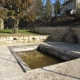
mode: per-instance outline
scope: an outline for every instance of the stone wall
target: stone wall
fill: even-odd
[[[0,20],[0,30],[4,29],[4,21],[1,17]]]
[[[46,39],[50,36],[46,35],[42,35],[44,36],[12,36],[0,37],[0,44],[10,44],[23,43],[30,43],[35,42],[33,43],[42,42],[46,40],[48,40]]]
[[[63,41],[65,36],[69,29],[70,28],[66,28],[56,27],[58,28],[50,27],[35,27],[34,31],[35,29],[35,32],[39,33],[46,34],[50,35],[51,40],[54,41]]]
[[[65,37],[66,42],[72,42],[72,40],[71,39],[75,37],[77,37],[74,39],[78,41],[76,42],[80,44],[80,28],[70,28],[66,34]]]
[[[52,27],[35,27],[34,30],[35,32],[43,34],[47,34],[50,35],[50,39],[53,41],[60,41],[65,42],[69,42],[80,43],[80,28],[76,28],[62,27],[54,27],[56,28]],[[76,40],[75,38],[76,36]],[[73,39],[75,40],[72,40]],[[76,41],[77,41],[78,42],[76,42]]]

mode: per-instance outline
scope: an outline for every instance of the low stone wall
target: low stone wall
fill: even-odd
[[[63,41],[64,36],[65,36],[69,29],[70,28],[66,28],[56,27],[58,28],[50,27],[35,27],[34,31],[38,33],[45,34],[51,35],[50,36],[51,40],[54,41]]]
[[[62,41],[68,42],[72,42],[71,37],[76,36],[77,38],[77,42],[80,43],[80,28],[76,28],[62,27],[35,27],[34,30],[35,32],[43,34],[47,34],[50,35],[50,39],[53,41],[61,41],[64,42]],[[74,39],[73,42],[76,42]],[[72,37],[72,39],[73,39],[73,38]]]
[[[41,36],[10,36],[6,37],[8,36],[4,37],[0,37],[0,44],[10,44],[23,43],[28,43],[37,42],[41,42],[46,41],[49,36],[47,35],[43,35]]]

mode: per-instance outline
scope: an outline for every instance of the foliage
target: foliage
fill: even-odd
[[[0,7],[2,7],[3,8],[3,10],[2,9],[0,9],[0,15],[4,11],[5,14],[5,11],[4,10],[6,9],[7,10],[7,16],[13,16],[16,19],[16,18],[23,18],[25,16],[27,17],[27,15],[32,15],[32,14],[30,14],[30,9],[34,8],[33,5],[34,4],[33,0],[0,0]],[[32,16],[32,18],[35,18]],[[3,14],[4,17],[4,14]],[[31,13],[32,13],[32,12]],[[29,13],[29,14],[28,13]],[[35,14],[34,14],[35,15]],[[1,16],[2,16],[2,15]],[[5,15],[6,16],[6,15]],[[30,19],[31,19],[31,18]]]
[[[46,11],[45,9],[46,13],[46,17],[48,17],[46,18],[51,17],[52,9],[51,3],[50,0],[46,0]]]
[[[5,9],[2,7],[0,7],[0,18],[4,18],[2,19],[8,18],[6,17],[7,15],[7,9]]]
[[[50,0],[46,0],[46,4],[45,5],[45,0],[36,0],[35,4],[36,8],[36,15],[37,19],[40,19],[41,20],[45,18],[51,17],[52,13],[52,8],[51,1]]]
[[[42,0],[36,0],[35,4],[36,10],[36,16],[37,18],[41,18],[42,16],[42,11],[43,7]]]
[[[34,21],[35,17],[35,12],[33,11],[34,9],[34,1],[32,0],[0,0],[0,14],[2,15],[0,15],[3,19],[4,15],[6,18],[11,18],[15,20],[10,22],[9,23],[13,29],[14,33],[17,33],[18,31],[19,20],[24,17],[27,17],[24,19]],[[5,11],[5,9],[6,9],[6,10]]]
[[[60,13],[61,7],[60,0],[57,0],[55,4],[54,3],[54,7],[55,13],[56,15]]]

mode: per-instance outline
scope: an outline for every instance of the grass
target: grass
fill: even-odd
[[[5,30],[0,30],[0,33],[8,33],[12,34],[13,33],[12,30],[8,30],[4,29]]]
[[[34,35],[39,35],[41,34],[34,33],[29,30],[19,30],[17,34],[16,32],[15,34],[13,32],[13,30],[9,29],[3,29],[5,30],[0,30],[0,36],[3,36],[8,35],[6,36],[10,35],[33,35],[36,36]]]

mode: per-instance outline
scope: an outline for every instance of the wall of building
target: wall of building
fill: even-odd
[[[66,6],[66,10],[76,9],[74,8],[76,8],[75,1],[70,1]]]
[[[80,4],[80,0],[76,0],[78,4]]]
[[[80,0],[76,0],[76,7],[77,11],[76,9],[78,15],[79,13],[80,15]]]
[[[64,10],[69,11],[69,10],[73,11],[70,14],[74,13],[74,14],[80,14],[80,0],[68,0],[66,1],[66,5],[64,4],[63,6],[64,6]],[[63,14],[64,14],[64,11],[63,11]],[[69,1],[69,2],[68,1]],[[68,2],[68,3],[67,2]]]

